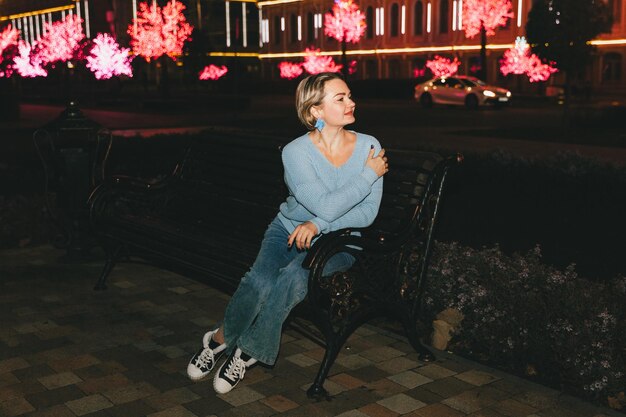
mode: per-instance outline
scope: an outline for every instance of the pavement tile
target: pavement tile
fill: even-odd
[[[455,377],[465,382],[469,383],[473,385],[480,386],[493,382],[500,378],[486,372],[474,370],[469,371],[465,372],[455,375]]]
[[[49,366],[53,369],[59,372],[62,371],[70,371],[91,366],[99,362],[99,359],[89,354],[84,355],[72,356],[68,358],[56,360],[49,362]]]
[[[433,380],[441,379],[446,378],[452,376],[456,374],[456,372],[448,369],[444,367],[437,364],[428,364],[418,368],[415,371]]]
[[[504,415],[492,409],[488,408],[487,409],[483,409],[476,412],[468,415],[470,417],[505,417]],[[526,417],[540,417],[533,414],[528,416]]]
[[[236,407],[241,405],[250,403],[265,398],[264,395],[256,391],[248,386],[241,386],[230,392],[219,396],[223,400]]]
[[[444,399],[441,403],[446,405],[452,408],[467,414],[480,410],[483,406],[480,397],[479,392],[475,391],[466,391],[459,394],[449,398]]]
[[[320,403],[309,403],[295,409],[285,412],[280,415],[283,417],[334,417],[334,413],[324,410]]]
[[[41,410],[36,411],[28,414],[28,417],[77,417],[66,405],[62,404]]]
[[[31,366],[24,368],[12,371],[11,373],[21,381],[23,382],[37,380],[38,378],[47,376],[57,373],[45,364],[41,364],[36,366]]]
[[[204,396],[199,399],[195,401],[189,402],[183,406],[198,416],[204,416],[208,414],[212,414],[221,415],[225,412],[233,407],[233,406],[222,399],[216,396],[214,392],[210,395]]]
[[[102,394],[105,396],[114,404],[121,404],[141,399],[159,393],[159,390],[147,382],[138,382],[140,383],[131,384],[107,390]]]
[[[7,372],[7,373],[0,374],[0,387],[3,387],[17,384],[21,381],[11,372]]]
[[[76,384],[83,381],[82,379],[72,372],[63,372],[61,373],[55,374],[39,378],[38,377],[38,381],[49,390],[62,387],[69,385]]]
[[[391,410],[400,414],[406,414],[415,410],[419,408],[425,407],[427,404],[413,398],[402,393],[377,401],[378,404],[383,406]]]
[[[106,409],[106,414],[112,417],[143,417],[153,413],[157,410],[148,404],[141,400],[131,402],[117,405]]]
[[[32,404],[29,403],[26,399],[22,398],[14,398],[7,401],[0,403],[0,416],[7,417],[19,416],[35,410]]]
[[[410,360],[403,356],[384,361],[377,363],[375,366],[382,370],[387,372],[391,374],[397,374],[404,371],[418,367],[420,363]]]
[[[275,415],[275,411],[269,407],[258,401],[231,408],[219,416],[222,417],[267,417],[271,415]]]
[[[452,396],[457,395],[463,392],[474,388],[474,386],[453,377],[447,377],[449,378],[438,379],[430,383],[422,385],[423,388],[433,392],[443,397],[447,398]]]
[[[87,394],[94,394],[98,392],[103,392],[108,390],[112,387],[122,387],[130,384],[131,382],[124,374],[117,373],[103,376],[96,378],[90,378],[76,385]]]
[[[429,404],[438,403],[445,398],[433,392],[423,388],[423,386],[419,386],[405,392],[408,395],[425,403]]]
[[[406,415],[408,417],[461,417],[466,415],[443,404],[437,403],[435,404],[431,404],[422,408],[420,408],[411,413]]]
[[[558,392],[554,391],[546,391],[527,391],[520,394],[513,396],[514,399],[530,406],[539,410],[551,408],[557,406],[559,403]]]
[[[342,413],[336,416],[337,417],[368,417],[368,415],[358,410],[354,409],[355,410],[350,410]]]
[[[324,349],[320,347],[315,349],[314,349],[303,352],[303,354],[317,361],[318,363],[322,361],[325,355],[325,349]]]
[[[367,359],[360,355],[356,354],[350,354],[348,355],[339,355],[336,360],[335,363],[343,366],[347,368],[352,370],[361,368],[374,364],[371,360]]]
[[[168,409],[152,413],[146,417],[200,417],[182,406],[177,406]]]
[[[286,411],[294,409],[300,405],[281,395],[274,395],[260,400],[260,402],[266,405],[271,408],[277,412],[282,413]]]
[[[399,415],[398,413],[393,411],[388,408],[381,405],[377,403],[371,403],[358,409],[369,417],[395,417]]]
[[[365,386],[366,382],[352,376],[346,373],[342,373],[331,376],[328,379],[341,385],[349,390],[356,388]]]
[[[11,372],[13,371],[30,367],[30,365],[24,358],[18,357],[7,359],[0,361],[0,374]]]
[[[23,397],[27,395],[46,391],[46,388],[37,381],[35,380],[29,380],[24,382],[4,387],[0,387],[0,402],[6,401],[14,398],[18,398]]]
[[[490,408],[495,410],[508,417],[525,417],[538,411],[537,409],[528,405],[512,399],[506,399],[502,401],[494,404]]]
[[[46,408],[84,397],[84,393],[74,385],[70,385],[60,388],[27,394],[25,397],[35,408],[40,409]]]
[[[433,381],[433,380],[422,375],[409,370],[395,375],[389,376],[388,379],[405,387],[411,389],[416,387]]]
[[[180,405],[200,399],[201,397],[186,387],[180,387],[182,388],[173,389],[169,391],[144,398],[143,401],[155,410],[163,410],[178,405]]]
[[[366,384],[366,388],[370,390],[378,396],[383,398],[387,397],[406,391],[406,387],[405,387],[390,380],[385,378]]]
[[[402,351],[386,346],[378,346],[373,348],[366,350],[360,353],[361,356],[373,362],[378,363],[394,358],[404,355]]]
[[[108,408],[113,407],[113,404],[103,396],[99,394],[93,395],[66,402],[65,404],[72,412],[78,416],[80,416],[102,410]]]
[[[308,356],[301,353],[297,353],[299,354],[292,355],[285,358],[287,360],[299,366],[303,367],[307,367],[320,364],[318,363],[320,362]]]

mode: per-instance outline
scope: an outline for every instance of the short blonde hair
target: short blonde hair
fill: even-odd
[[[309,131],[315,129],[316,118],[312,115],[311,111],[312,107],[317,106],[321,104],[325,95],[324,91],[326,83],[331,80],[338,79],[343,80],[343,78],[339,73],[324,72],[308,76],[300,82],[296,90],[296,107],[298,118]]]

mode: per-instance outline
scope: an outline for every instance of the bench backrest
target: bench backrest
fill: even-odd
[[[189,148],[179,170],[179,188],[183,191],[177,202],[172,202],[170,210],[173,215],[188,216],[192,218],[201,218],[209,213],[219,212],[221,203],[227,211],[232,204],[224,204],[224,200],[230,200],[254,210],[254,216],[262,216],[263,220],[253,222],[263,228],[275,214],[287,195],[287,189],[284,183],[280,149],[287,141],[265,137],[246,137],[229,134],[215,134],[195,143]],[[380,211],[370,232],[380,234],[396,234],[406,230],[414,225],[429,177],[437,163],[442,159],[438,154],[427,152],[387,150],[391,170],[386,176]],[[249,223],[241,227],[250,227]]]
[[[443,159],[437,153],[425,152],[393,150],[389,148],[386,152],[389,162],[389,171],[385,177],[383,197],[378,215],[369,232],[381,235],[396,234],[410,231],[415,225],[422,200],[427,189],[428,182],[436,165]]]

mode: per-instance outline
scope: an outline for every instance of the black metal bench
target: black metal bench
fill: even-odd
[[[95,289],[106,289],[106,278],[122,256],[134,255],[165,267],[191,272],[192,276],[230,293],[236,289],[238,282],[254,261],[264,232],[287,194],[279,149],[287,142],[270,138],[209,133],[190,146],[171,176],[156,182],[121,176],[111,177],[95,189],[89,200],[91,224],[106,251],[107,260]],[[387,150],[391,171],[386,175],[381,209],[374,225],[361,231],[362,237],[351,236],[348,230],[336,231],[320,237],[307,256],[303,266],[310,269],[309,293],[306,300],[296,310],[296,314],[312,321],[325,337],[326,353],[314,383],[308,391],[309,397],[326,397],[323,383],[344,342],[357,327],[377,315],[390,314],[401,320],[412,345],[426,361],[433,355],[421,345],[416,327],[420,309],[420,295],[425,276],[434,225],[447,171],[459,158],[443,159],[435,153]],[[327,260],[338,251],[350,251],[358,260],[350,271],[323,278],[321,273]]]

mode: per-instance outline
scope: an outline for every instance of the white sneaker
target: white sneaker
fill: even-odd
[[[217,333],[217,328],[216,330],[207,332],[204,336],[202,346],[198,351],[191,359],[187,368],[187,373],[190,379],[194,381],[197,381],[202,379],[208,375],[214,367],[216,363],[224,353],[227,344],[222,344],[214,349],[209,348],[209,344],[214,334]]]
[[[256,359],[252,358],[245,360],[241,358],[242,352],[239,348],[236,348],[218,370],[214,377],[214,389],[219,394],[225,394],[231,391],[244,377],[246,369],[256,363]]]

